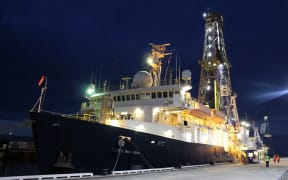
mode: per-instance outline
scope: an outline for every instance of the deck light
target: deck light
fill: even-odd
[[[203,15],[204,19],[207,15],[207,13],[204,12]]]
[[[144,113],[142,109],[138,108],[135,109],[135,114],[138,115],[143,115]]]
[[[242,126],[248,128],[246,127],[250,127],[250,124],[244,121],[242,121],[241,124]]]
[[[136,126],[136,131],[144,131],[145,128],[144,125],[141,124]]]
[[[168,130],[164,132],[164,135],[169,138],[172,138],[173,136],[173,132],[170,130]]]
[[[87,92],[88,95],[92,95],[95,91],[95,85],[94,84],[90,84],[86,92]]]
[[[206,88],[207,91],[211,90],[211,86],[209,84]]]
[[[149,57],[147,58],[147,62],[149,65],[153,64],[153,58]]]

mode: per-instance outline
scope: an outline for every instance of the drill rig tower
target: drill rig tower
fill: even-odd
[[[201,67],[200,82],[199,86],[198,99],[200,103],[207,105],[211,108],[221,111],[226,114],[226,119],[227,123],[234,126],[237,131],[239,127],[239,121],[236,103],[236,94],[232,92],[231,82],[230,77],[230,64],[227,58],[225,48],[223,32],[223,19],[221,15],[217,13],[208,12],[203,14],[205,22],[205,32],[203,54],[202,60],[198,61]]]

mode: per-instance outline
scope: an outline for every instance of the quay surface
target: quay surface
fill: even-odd
[[[41,180],[48,179],[70,179],[77,180],[75,179],[96,180],[149,180],[153,179],[162,180],[214,180],[227,180],[225,179],[234,180],[288,180],[288,158],[282,158],[280,163],[274,163],[272,159],[270,161],[270,165],[268,169],[263,162],[255,164],[244,164],[240,163],[226,164],[222,164],[199,166],[200,167],[194,166],[192,167],[179,169],[167,168],[162,169],[163,171],[148,173],[141,173],[125,175],[111,175],[95,176],[91,173],[58,174],[44,175],[20,176],[16,176],[0,177],[0,180],[26,180],[37,179]]]
[[[189,180],[193,179],[202,180],[210,179],[215,180],[224,180],[228,179],[233,180],[277,180],[288,179],[288,158],[282,158],[279,163],[274,163],[271,158],[270,163],[269,169],[265,167],[265,163],[263,162],[256,164],[243,164],[239,163],[233,164],[226,164],[210,166],[199,167],[183,169],[180,169],[164,172],[149,173],[133,175],[129,175],[111,176],[113,175],[102,176],[88,177],[84,179],[92,179],[115,180],[149,180],[153,179],[162,180]]]

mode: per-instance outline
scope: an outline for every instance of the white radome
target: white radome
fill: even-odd
[[[133,80],[133,86],[136,88],[151,87],[153,82],[152,77],[150,73],[146,71],[139,71],[134,75]]]
[[[182,73],[182,79],[185,80],[191,80],[191,71],[187,69],[185,70],[183,70]]]

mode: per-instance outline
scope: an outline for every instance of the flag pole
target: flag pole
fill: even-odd
[[[43,96],[45,89],[45,87],[42,87],[41,92],[41,94],[39,98],[38,109],[38,111],[36,112],[41,112],[41,107]]]
[[[38,84],[39,85],[41,85],[44,80],[45,85],[44,83],[44,87],[41,88],[41,94],[39,98],[38,109],[37,113],[38,112],[41,112],[42,106],[44,101],[44,97],[43,99],[46,90],[47,88],[47,76],[45,76],[43,75],[40,80]]]
[[[47,88],[47,76],[44,75],[43,74],[38,82],[38,86],[41,86],[43,83],[44,81],[44,86],[42,86],[41,91],[40,97],[39,97],[34,105],[30,111],[32,112],[36,110],[37,105],[38,105],[37,112],[41,112],[41,111],[43,104],[45,96],[45,95]]]

